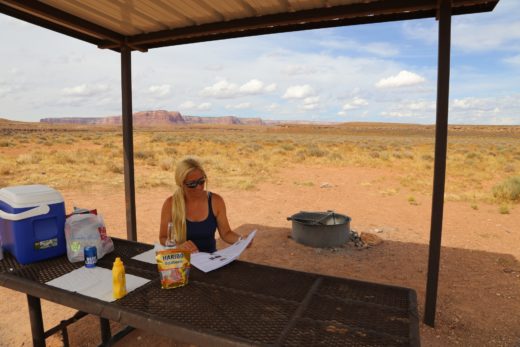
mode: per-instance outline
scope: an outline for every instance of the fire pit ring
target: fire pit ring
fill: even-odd
[[[323,248],[332,247],[330,248],[341,246],[349,240],[350,236],[350,224],[351,218],[345,215],[336,213],[332,211],[320,212],[310,212],[302,211],[286,218],[292,222],[292,237],[295,241],[308,246]]]

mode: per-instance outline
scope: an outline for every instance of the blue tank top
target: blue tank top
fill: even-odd
[[[217,226],[217,221],[212,209],[211,199],[212,195],[211,192],[208,192],[208,216],[204,221],[193,222],[186,219],[187,235],[187,239],[195,243],[200,252],[207,252],[211,253],[216,251],[216,246],[215,233]]]

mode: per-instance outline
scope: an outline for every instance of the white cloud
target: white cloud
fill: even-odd
[[[520,67],[520,54],[517,55],[508,57],[503,59],[504,62],[511,65]]]
[[[284,99],[300,99],[305,98],[314,94],[314,91],[310,85],[306,84],[304,85],[298,85],[292,86],[288,88],[283,96]]]
[[[179,106],[180,110],[207,110],[211,109],[212,104],[208,102],[204,102],[200,104],[196,104],[195,102],[191,101],[185,101]]]
[[[309,65],[289,64],[283,68],[283,71],[287,74],[291,76],[302,75],[310,75],[315,74],[319,72],[319,69],[315,66]]]
[[[520,39],[520,22],[515,18],[518,8],[513,8],[513,0],[508,4],[511,8],[509,14],[505,2],[501,1],[497,9],[492,13],[490,18],[484,18],[477,19],[476,16],[460,16],[454,17],[452,25],[452,36],[451,43],[455,48],[470,52],[485,51],[490,51],[498,49],[510,49],[516,45],[512,44]],[[412,21],[408,21],[403,24],[403,33],[408,37],[425,43],[434,44],[438,41],[438,22]]]
[[[276,103],[273,103],[271,104],[267,107],[268,112],[269,111],[273,111],[278,109],[279,107],[280,106]]]
[[[5,85],[0,85],[0,97],[2,97],[9,94],[11,91],[12,93],[13,88],[9,86]]]
[[[226,109],[246,109],[251,107],[251,103],[249,102],[243,102],[245,103],[241,103],[234,105],[226,105]]]
[[[376,88],[396,88],[400,87],[416,85],[425,82],[425,78],[415,73],[403,70],[396,75],[381,79],[376,84]]]
[[[103,84],[98,84],[92,85],[82,84],[73,87],[67,88],[62,88],[62,94],[66,96],[79,97],[87,97],[106,92],[109,89],[107,85]]]
[[[196,107],[196,104],[192,101],[187,101],[183,102],[180,106],[181,109],[192,109]]]
[[[208,102],[204,102],[197,106],[197,109],[200,110],[207,110],[211,109],[212,104]]]
[[[435,110],[436,106],[436,102],[432,101],[418,100],[416,101],[412,101],[406,104],[404,106],[410,110],[417,111],[428,111]]]
[[[162,84],[164,85],[153,85],[148,88],[148,92],[160,97],[165,96],[170,93],[171,87],[171,86],[167,84]]]
[[[371,54],[376,55],[383,57],[391,57],[399,55],[399,49],[395,46],[386,42],[373,42],[367,43],[354,40],[350,40],[343,38],[334,38],[330,40],[323,40],[319,42],[320,45],[325,47],[339,50],[352,51]]]
[[[355,97],[343,105],[342,109],[345,110],[350,110],[359,108],[363,106],[367,106],[369,104],[368,101],[362,98],[358,97]]]
[[[276,83],[272,83],[268,85],[263,89],[267,92],[272,92],[276,90],[277,89],[277,85]]]
[[[241,86],[240,86],[239,90],[241,93],[248,94],[255,94],[261,92],[263,88],[264,85],[265,84],[257,79],[252,79],[246,83]]]
[[[229,82],[225,79],[222,79],[217,82],[211,86],[204,88],[201,93],[202,95],[207,96],[219,98],[233,98],[248,95],[262,94],[266,92],[270,92],[276,90],[276,83],[272,83],[266,86],[263,82],[257,79],[252,79],[245,83],[240,86],[235,83]]]
[[[432,121],[435,119],[435,102],[428,100],[424,100],[403,100],[394,104],[388,106],[385,111],[380,112],[380,115],[385,118],[394,118],[398,119],[407,118],[412,118],[411,122],[414,122],[414,120],[423,120],[428,119]]]
[[[382,117],[389,118],[408,118],[421,119],[425,119],[426,117],[425,115],[417,114],[419,113],[408,111],[403,111],[384,111],[380,113]]]
[[[209,65],[205,66],[205,69],[211,71],[219,71],[223,69],[223,66],[219,64],[215,64],[213,65]]]
[[[203,88],[202,95],[220,98],[228,98],[237,96],[238,89],[238,85],[234,83],[229,82],[225,79],[223,79],[210,86]]]
[[[320,97],[318,96],[311,96],[313,97],[308,97],[304,98],[303,103],[303,108],[307,110],[311,110],[316,109],[319,105]]]
[[[487,98],[465,97],[467,98],[454,99],[451,105],[452,109],[456,111],[461,110],[471,110],[486,111],[490,111],[496,109],[499,102],[499,100],[494,98]]]

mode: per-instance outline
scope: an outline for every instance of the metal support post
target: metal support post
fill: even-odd
[[[435,157],[433,187],[431,225],[429,248],[428,271],[425,306],[424,323],[433,327],[435,320],[438,281],[440,257],[443,215],[446,164],[448,121],[449,95],[450,60],[451,16],[451,0],[439,0],[439,27],[438,58],[437,104],[436,115],[435,148]]]
[[[131,50],[124,45],[121,49],[121,70],[122,92],[122,118],[123,134],[124,156],[124,171],[125,193],[126,214],[127,226],[127,239],[137,241],[136,218],[135,189],[134,174],[133,132],[132,92],[131,69]]]

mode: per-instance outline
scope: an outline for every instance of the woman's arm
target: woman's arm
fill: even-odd
[[[223,199],[220,195],[213,193],[212,196],[212,207],[216,217],[218,230],[221,239],[227,243],[232,244],[236,242],[240,239],[241,235],[238,234],[232,231],[230,227],[226,212],[226,207]]]
[[[171,222],[172,218],[171,211],[172,213],[172,198],[170,195],[169,199],[168,197],[163,204],[161,212],[160,228],[159,235],[159,240],[162,245],[164,245],[168,235],[167,236],[168,227],[168,223]]]

